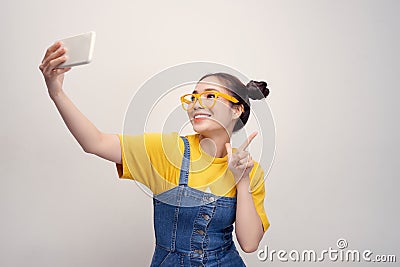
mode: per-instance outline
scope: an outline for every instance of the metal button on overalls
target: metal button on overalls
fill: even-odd
[[[185,146],[179,180],[179,185],[165,192],[153,196],[154,216],[154,226],[156,241],[155,249],[150,267],[160,266],[193,267],[201,266],[208,267],[215,267],[219,266],[226,267],[239,267],[245,265],[238,252],[232,239],[232,233],[236,212],[236,197],[224,197],[218,196],[192,188],[188,186],[188,179],[190,163],[190,148],[188,140],[184,137],[182,137]]]

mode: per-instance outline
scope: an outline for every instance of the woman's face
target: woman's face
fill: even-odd
[[[193,109],[187,111],[194,130],[198,133],[205,135],[208,135],[212,133],[227,133],[231,135],[234,126],[241,113],[235,112],[239,109],[233,105],[230,101],[220,96],[216,98],[216,102],[214,106],[210,108],[202,107],[197,99],[196,104],[195,102]],[[230,95],[228,90],[218,85],[218,84],[222,84],[216,77],[210,76],[197,83],[197,84],[193,92],[198,94],[207,91],[212,90],[224,93]]]

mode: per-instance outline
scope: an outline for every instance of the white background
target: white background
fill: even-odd
[[[66,75],[65,91],[82,112],[103,132],[121,133],[124,115],[133,94],[147,78],[170,66],[191,61],[211,61],[231,66],[255,80],[267,80],[271,93],[268,100],[274,115],[277,133],[277,148],[275,161],[266,182],[267,194],[265,205],[271,225],[260,244],[260,248],[293,250],[336,248],[336,239],[345,237],[351,249],[370,249],[376,254],[396,254],[399,259],[400,240],[398,203],[399,173],[399,68],[399,1],[160,1],[4,1],[0,3],[1,62],[0,81],[0,117],[1,121],[0,142],[0,266],[148,266],[153,252],[152,200],[132,181],[118,179],[114,164],[83,152],[66,127],[48,95],[38,68],[46,48],[56,40],[91,30],[97,33],[94,61],[90,65],[75,68]],[[259,262],[255,253],[241,255],[249,266],[309,266],[310,263]],[[337,262],[334,266],[347,266],[351,264]],[[328,261],[313,266],[328,265]]]

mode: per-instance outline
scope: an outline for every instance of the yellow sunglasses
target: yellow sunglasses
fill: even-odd
[[[181,102],[184,110],[191,110],[194,106],[197,100],[199,100],[199,104],[204,108],[211,108],[216,104],[216,100],[218,97],[222,97],[234,103],[238,103],[239,101],[234,97],[224,93],[216,91],[204,91],[204,92],[197,94],[186,94],[180,97]]]

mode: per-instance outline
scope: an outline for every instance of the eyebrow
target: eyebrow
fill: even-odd
[[[212,88],[207,88],[209,89],[205,89],[205,91],[214,91],[221,92],[219,90]],[[198,93],[197,90],[195,90],[191,93],[194,94]]]

